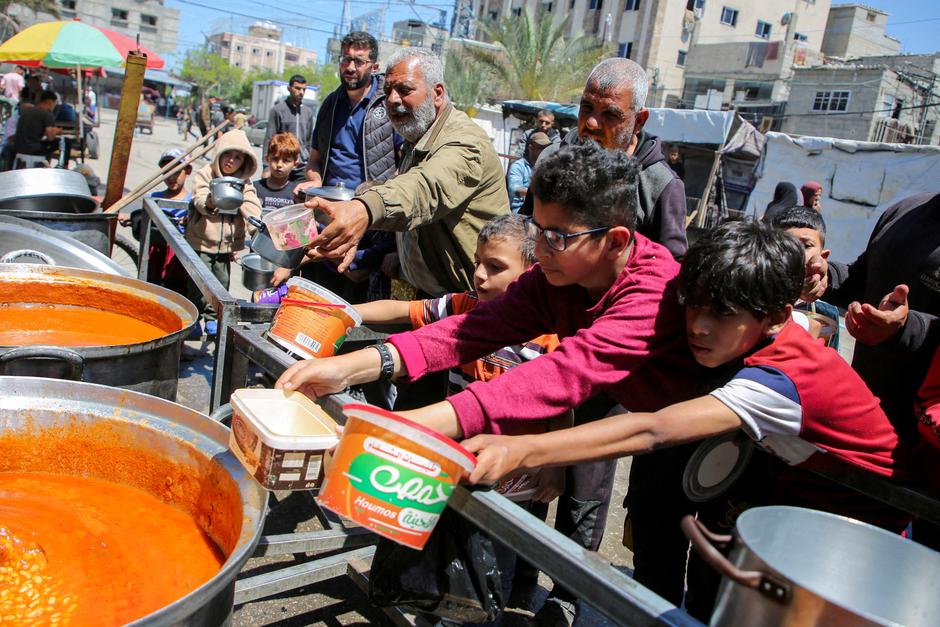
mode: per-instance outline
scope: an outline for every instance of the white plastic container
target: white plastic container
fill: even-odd
[[[294,204],[273,210],[263,216],[262,220],[275,247],[280,250],[290,250],[303,247],[311,243],[317,236],[318,232],[313,210],[302,204]]]
[[[233,412],[229,448],[259,483],[267,490],[307,490],[319,487],[322,471],[323,453],[337,445],[336,423],[315,403],[299,392],[288,392],[272,389],[239,389],[232,394],[231,401]]]

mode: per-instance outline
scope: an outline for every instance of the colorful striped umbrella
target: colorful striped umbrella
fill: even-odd
[[[138,45],[133,39],[117,32],[91,25],[78,20],[37,23],[16,34],[0,46],[0,62],[15,63],[26,66],[42,66],[51,68],[123,67],[128,51],[139,50],[147,55],[147,68],[158,69],[164,67],[164,60],[151,51]]]

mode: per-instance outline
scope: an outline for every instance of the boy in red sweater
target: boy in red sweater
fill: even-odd
[[[697,396],[699,372],[684,338],[684,316],[674,287],[679,267],[667,249],[636,233],[637,166],[629,156],[590,144],[566,146],[540,160],[529,187],[535,199],[533,218],[527,223],[539,262],[508,287],[503,296],[418,330],[389,337],[389,343],[332,358],[299,362],[285,372],[276,385],[285,389],[298,389],[314,397],[387,376],[412,381],[429,372],[451,368],[543,334],[556,333],[562,342],[555,351],[520,365],[489,382],[476,382],[444,402],[402,414],[452,437],[470,437],[477,434],[513,432],[520,421],[543,420],[563,413],[604,392],[631,411],[652,411]],[[636,459],[631,468],[628,508],[633,528],[635,578],[675,603],[681,602],[688,545],[678,526],[682,516],[694,509],[680,489],[685,453],[670,450]]]
[[[515,470],[639,454],[740,429],[785,463],[769,457],[768,484],[760,486],[763,493],[751,495],[752,502],[780,503],[814,508],[856,518],[900,533],[911,517],[859,493],[814,475],[808,470],[836,464],[848,464],[902,483],[914,481],[910,457],[879,403],[852,368],[833,350],[823,346],[791,319],[792,304],[803,289],[805,256],[797,240],[760,222],[728,222],[705,234],[687,251],[679,278],[680,297],[685,301],[688,343],[697,362],[708,369],[730,368],[733,377],[711,393],[652,412],[615,416],[555,433],[521,436],[478,435],[462,443],[479,457],[471,482],[488,482]]]

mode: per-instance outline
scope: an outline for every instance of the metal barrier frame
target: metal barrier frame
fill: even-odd
[[[226,361],[229,340],[227,330],[240,322],[269,322],[277,310],[275,306],[253,304],[235,299],[209,270],[176,227],[168,218],[160,207],[183,209],[190,207],[190,202],[148,198],[143,199],[143,207],[139,253],[138,278],[146,282],[149,263],[149,254],[152,224],[158,230],[182,264],[190,278],[216,313],[219,325],[214,358],[209,412],[214,411],[222,403],[222,385],[225,378],[223,367]]]

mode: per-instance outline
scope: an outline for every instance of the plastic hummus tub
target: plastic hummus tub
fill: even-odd
[[[358,313],[350,304],[335,294],[315,283],[295,276],[287,282],[288,290],[280,305],[268,331],[268,337],[273,341],[289,351],[305,359],[329,357],[334,355],[345,339],[349,328],[359,326],[362,321]],[[340,306],[337,307],[318,307],[315,303],[326,303]],[[312,303],[311,305],[299,304],[295,301],[303,301]]]
[[[276,389],[240,389],[232,393],[231,400],[233,411],[229,448],[258,482],[267,490],[303,490],[319,487],[323,453],[337,444],[336,423],[315,403],[299,392],[286,393]]]
[[[348,419],[317,500],[323,506],[353,521],[386,538],[415,549],[422,549],[436,524],[459,480],[476,466],[476,458],[454,441],[431,430],[387,411],[367,405],[351,404],[343,407]]]

